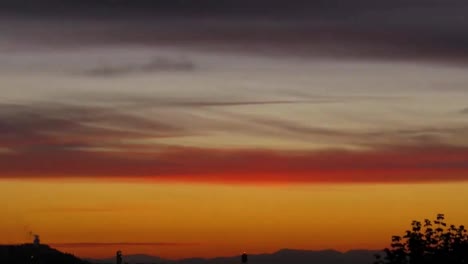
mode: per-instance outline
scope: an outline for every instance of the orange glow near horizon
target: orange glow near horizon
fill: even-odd
[[[468,213],[459,209],[461,205],[468,204],[467,183],[409,184],[338,184],[242,185],[163,183],[152,184],[136,182],[67,180],[2,180],[1,184],[3,188],[0,198],[3,216],[0,220],[2,237],[0,243],[24,243],[30,240],[28,232],[40,234],[43,242],[82,257],[111,257],[118,248],[127,253],[145,253],[168,258],[209,257],[238,254],[244,251],[253,253],[272,252],[282,248],[313,249],[323,249],[332,248],[343,251],[351,249],[377,249],[387,246],[391,235],[402,233],[413,219],[433,218],[437,213],[445,213],[450,223],[459,224],[468,223]]]

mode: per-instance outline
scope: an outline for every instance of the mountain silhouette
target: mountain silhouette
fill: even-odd
[[[333,250],[323,250],[319,251],[287,249],[283,249],[274,253],[268,254],[263,254],[249,255],[249,263],[254,264],[308,264],[312,263],[317,264],[370,264],[374,262],[374,255],[382,252],[378,251],[366,250],[352,250],[344,253]],[[200,258],[192,258],[177,260],[166,260],[158,257],[147,255],[140,254],[136,255],[124,255],[124,262],[131,264],[141,263],[142,264],[216,264],[239,264],[242,256],[220,257],[206,259]],[[108,258],[104,259],[87,259],[93,263],[100,264],[115,263],[115,258]]]

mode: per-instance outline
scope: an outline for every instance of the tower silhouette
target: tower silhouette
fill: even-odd
[[[40,240],[39,235],[35,234],[33,235],[34,239],[33,242],[34,246],[38,247],[40,244]]]

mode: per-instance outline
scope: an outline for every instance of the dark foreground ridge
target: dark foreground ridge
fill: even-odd
[[[315,251],[284,249],[274,253],[250,255],[248,263],[259,264],[308,264],[312,263],[319,264],[369,264],[373,262],[373,256],[377,253],[382,252],[363,250],[354,250],[343,253],[332,250]],[[93,259],[83,260],[78,258],[71,254],[61,252],[46,245],[22,244],[24,245],[0,245],[0,263],[11,264],[113,264],[117,262],[114,256],[107,259]],[[135,255],[123,255],[123,263],[134,264],[209,264],[239,264],[242,256],[224,257],[219,257],[210,259],[194,258],[175,260],[168,260],[153,256],[139,254]]]
[[[22,244],[24,245],[0,245],[0,263],[11,264],[91,264],[88,262],[80,259],[76,257],[71,254],[63,253],[46,245]]]

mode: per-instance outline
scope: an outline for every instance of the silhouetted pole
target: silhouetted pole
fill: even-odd
[[[116,264],[122,264],[122,253],[120,250],[116,252]]]
[[[244,252],[241,257],[242,264],[243,263],[247,263],[248,261],[248,255]]]

